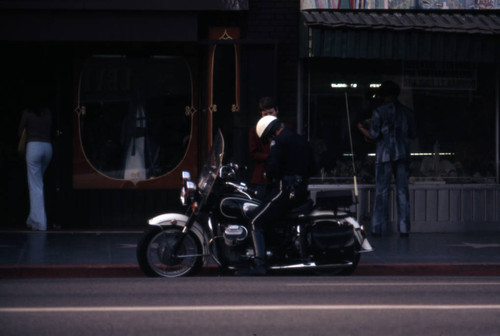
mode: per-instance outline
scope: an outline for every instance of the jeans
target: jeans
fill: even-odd
[[[39,230],[47,230],[47,221],[45,209],[43,176],[51,160],[53,152],[51,143],[45,142],[32,142],[27,142],[26,151],[27,172],[29,192],[30,202],[30,212],[26,222],[29,227]]]
[[[400,233],[410,233],[410,215],[408,171],[408,162],[405,160],[400,160],[393,162],[378,163],[376,166],[376,186],[374,212],[371,224],[371,233],[382,234],[386,233],[389,220],[389,212],[390,206],[389,202],[390,186],[392,175],[394,174],[396,186],[396,194],[398,221],[398,228]]]

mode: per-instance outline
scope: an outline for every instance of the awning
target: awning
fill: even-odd
[[[500,62],[500,13],[494,11],[482,12],[477,11],[459,12],[441,11],[437,12],[393,11],[374,11],[366,10],[360,11],[318,10],[313,11],[302,11],[303,24],[307,29],[306,41],[302,44],[303,56],[312,57],[361,58],[392,59],[429,61],[486,62]]]

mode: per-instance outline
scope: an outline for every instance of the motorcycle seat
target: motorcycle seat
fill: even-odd
[[[296,218],[304,215],[308,215],[312,210],[314,206],[314,204],[313,200],[309,199],[307,201],[294,208],[288,213],[287,218],[292,219],[292,218]]]

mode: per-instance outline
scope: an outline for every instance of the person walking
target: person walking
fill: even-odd
[[[376,182],[375,201],[373,215],[371,222],[371,232],[373,236],[383,235],[386,231],[389,220],[389,195],[391,179],[393,175],[395,180],[398,218],[398,229],[401,237],[408,237],[410,232],[409,176],[409,163],[410,157],[409,140],[417,137],[414,113],[410,108],[404,105],[397,99],[401,89],[394,81],[384,81],[381,86],[379,95],[384,103],[373,111],[369,126],[365,127],[363,123],[358,123],[358,128],[366,138],[376,141],[376,167],[375,178]]]
[[[28,229],[42,231],[47,230],[47,218],[45,209],[44,188],[44,182],[43,180],[44,174],[52,158],[53,150],[51,139],[52,111],[46,107],[33,107],[24,109],[19,127],[19,135],[21,136],[24,130],[26,131],[26,151],[25,156],[27,167],[27,174],[30,203],[30,211],[26,222]]]

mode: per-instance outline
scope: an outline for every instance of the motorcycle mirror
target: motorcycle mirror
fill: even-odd
[[[191,175],[189,171],[182,171],[182,179],[183,181],[187,181],[191,180]]]

